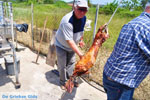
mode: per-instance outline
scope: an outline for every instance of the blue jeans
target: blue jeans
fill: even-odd
[[[108,79],[108,78],[105,74],[104,72],[103,75],[103,85],[105,90],[107,94],[107,100],[132,100],[133,95],[134,91],[134,88],[131,88],[125,85],[123,85],[112,80]]]

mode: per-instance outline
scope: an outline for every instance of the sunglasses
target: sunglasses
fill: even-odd
[[[79,12],[80,11],[86,12],[87,10],[87,8],[78,8]]]

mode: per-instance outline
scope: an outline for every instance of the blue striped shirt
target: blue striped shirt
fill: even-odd
[[[139,86],[139,85],[142,81],[150,72],[150,14],[145,12],[144,11],[141,15],[131,21],[127,24],[125,24],[122,28],[116,43],[114,47],[114,49],[112,53],[108,59],[104,67],[104,73],[109,77],[115,81],[122,84],[126,85],[132,88],[135,88]]]

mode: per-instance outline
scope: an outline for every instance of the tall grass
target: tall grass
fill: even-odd
[[[62,17],[67,13],[71,11],[73,9],[70,6],[66,5],[66,8],[60,8],[56,6],[60,4],[59,3],[54,5],[46,4],[35,4],[34,7],[34,23],[39,27],[43,27],[44,21],[46,17],[48,17],[47,28],[52,29],[58,29],[59,25],[60,22]],[[107,41],[108,42],[104,43],[104,47],[107,49],[112,50],[115,43],[119,34],[121,27],[126,23],[132,19],[133,18],[127,17],[122,17],[122,18],[117,14],[116,14],[110,23],[108,29],[109,29],[109,33],[110,37]],[[31,6],[27,5],[25,7],[25,4],[23,3],[18,4],[20,5],[14,4],[14,10],[13,8],[14,14],[14,18],[18,20],[22,20],[27,21],[30,23],[31,23]],[[94,25],[95,19],[96,8],[92,7],[94,8],[90,8],[87,14],[87,19],[93,20],[92,21],[91,25],[92,27],[91,31],[85,32],[85,36],[86,38],[84,40],[87,45],[88,46],[92,44],[93,36]],[[96,31],[102,25],[108,22],[111,16],[112,15],[108,15],[106,16],[102,14],[99,14],[98,17],[97,23],[97,27]]]
[[[56,5],[44,4],[39,4],[41,5],[35,4],[34,7],[33,11],[34,15],[34,23],[38,23],[37,27],[38,26],[39,27],[43,27],[44,21],[46,18],[47,17],[48,17],[47,28],[52,29],[58,29],[61,18],[68,12],[71,10],[71,6],[70,9],[68,9],[69,7],[65,9],[61,9],[55,6]],[[26,21],[31,22],[31,6],[28,6],[27,4],[26,8],[24,4],[22,8],[22,6],[15,5],[13,9],[14,14],[14,18],[18,20],[18,19]]]
[[[132,18],[124,17],[120,18],[118,14],[116,14],[111,21],[108,27],[108,30],[110,38],[102,45],[107,49],[112,50],[114,45],[116,41],[122,26],[127,23],[131,20],[132,20]],[[92,43],[93,35],[94,26],[95,22],[95,14],[92,14],[92,16],[89,12],[87,15],[88,19],[92,20],[92,25],[91,23],[92,29],[93,30],[89,32],[85,32],[85,37],[88,37],[84,39],[86,40],[85,41],[88,45]],[[112,15],[106,15],[108,16],[101,14],[100,15],[99,13],[97,22],[97,26],[96,30],[98,30],[99,27],[107,23],[109,20],[111,16]]]

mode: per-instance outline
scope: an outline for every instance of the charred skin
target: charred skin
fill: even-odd
[[[104,41],[106,40],[106,34],[102,33],[101,29],[99,29],[98,33],[96,35],[93,43],[91,47],[88,51],[82,58],[83,59],[81,59],[76,63],[74,73],[73,71],[73,76],[81,76],[81,75],[86,73],[94,64],[96,62],[96,58],[98,54],[99,49]]]
[[[108,32],[105,30],[105,26],[101,26],[103,27],[100,27],[94,39],[94,41],[92,45],[86,54],[76,63],[75,68],[73,74],[70,78],[66,83],[65,85],[66,89],[69,93],[71,93],[74,86],[73,82],[75,77],[80,76],[88,72],[89,69],[93,66],[96,61],[96,58],[98,54],[99,49],[102,45],[102,43],[106,40],[107,36],[106,33]],[[104,33],[103,31],[104,29]]]

